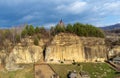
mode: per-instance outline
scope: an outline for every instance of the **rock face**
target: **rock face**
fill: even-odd
[[[9,56],[9,62],[11,58],[13,58],[16,64],[21,63],[31,63],[36,62],[40,60],[43,60],[43,49],[41,47],[37,46],[30,46],[26,47],[16,46],[16,48],[15,46]],[[10,58],[10,56],[11,56],[11,57]]]
[[[105,40],[101,38],[89,37],[85,38],[87,37],[82,37],[80,38],[83,43],[85,56],[85,61],[88,62],[92,62],[99,61],[104,62],[104,59],[105,61],[107,54],[106,56],[107,50],[107,48],[105,44]]]
[[[114,46],[109,52],[108,54],[109,58],[113,57],[114,56],[120,56],[120,46]]]
[[[48,62],[53,62],[68,61],[74,61],[72,60],[79,61],[83,61],[84,59],[84,55],[83,51],[84,47],[82,46],[82,42],[81,42],[79,37],[75,35],[61,33],[61,34],[55,36],[55,37],[51,43],[46,49],[46,55],[45,60]]]
[[[50,63],[54,63],[67,62],[65,63],[70,62],[91,62],[100,61],[104,61],[106,57],[106,47],[104,41],[104,39],[98,38],[85,38],[83,37],[81,38],[75,35],[66,33],[61,33],[57,35],[53,38],[53,39],[51,43],[46,49],[45,57],[45,61]]]
[[[105,45],[105,40],[101,38],[87,37],[80,37],[74,34],[66,33],[61,33],[57,35],[56,35],[53,39],[47,46],[48,47],[44,47],[48,41],[49,40],[40,40],[40,45],[38,46],[33,45],[32,43],[27,46],[22,47],[21,45],[18,45],[14,47],[9,55],[6,60],[7,60],[6,68],[10,69],[8,68],[14,67],[14,64],[18,64],[23,63],[28,64],[26,63],[31,63],[39,61],[43,61],[44,58],[45,60],[45,62],[52,63],[60,63],[65,62],[63,63],[80,62],[92,62],[99,61],[103,62],[106,59],[107,49]],[[0,62],[1,64],[1,59],[4,58],[2,54],[0,54]],[[45,51],[43,48],[43,47],[47,49]],[[2,53],[1,51],[0,53]]]
[[[37,46],[31,46],[25,47],[17,46],[15,47],[14,47],[12,51],[8,57],[7,56],[6,62],[6,66],[5,66],[7,70],[12,71],[23,68],[24,67],[21,67],[17,64],[26,64],[33,63],[39,61],[43,61],[43,49],[41,47]]]

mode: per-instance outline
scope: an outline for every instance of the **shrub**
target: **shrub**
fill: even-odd
[[[25,37],[27,35],[27,31],[28,30],[24,29],[21,34],[22,37]]]
[[[75,65],[76,65],[76,63],[74,59],[72,64]]]
[[[35,33],[35,30],[33,26],[31,25],[30,24],[28,31],[28,35],[31,36]]]
[[[62,27],[58,25],[56,25],[55,30],[56,35],[57,34],[61,32],[65,32],[65,27]]]
[[[72,33],[73,31],[73,26],[70,24],[68,24],[66,28],[66,31]]]
[[[15,40],[17,41],[15,42],[20,42],[20,35],[16,35]]]
[[[63,64],[65,62],[62,61],[59,63]]]
[[[36,27],[35,29],[35,33],[39,33],[40,31],[39,27]]]
[[[39,44],[39,39],[35,37],[34,40],[34,45],[38,46]]]

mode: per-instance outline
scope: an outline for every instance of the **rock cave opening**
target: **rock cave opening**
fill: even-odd
[[[46,44],[43,49],[43,59],[45,62],[46,50]]]

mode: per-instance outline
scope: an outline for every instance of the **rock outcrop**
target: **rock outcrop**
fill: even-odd
[[[10,70],[8,71],[18,70],[16,69],[21,69],[21,66],[20,68],[18,64],[26,64],[33,63],[39,61],[43,61],[43,49],[41,47],[37,46],[31,46],[25,47],[17,46],[15,47],[14,47],[12,51],[6,60],[6,69]]]
[[[76,35],[65,33],[61,33],[55,36],[50,44],[46,49],[46,52],[45,61],[49,63],[54,63],[67,62],[65,63],[70,62],[90,62],[101,61],[103,62],[106,58],[106,48],[105,44],[104,39],[100,38],[88,38],[80,37]]]
[[[80,39],[78,36],[65,33],[61,33],[61,34],[55,36],[55,37],[51,43],[46,49],[46,53],[45,60],[48,62],[54,62],[69,61],[74,61],[72,60],[78,61],[76,62],[83,61],[84,59],[84,55],[83,50],[84,48]]]
[[[109,51],[108,56],[110,58],[114,56],[120,56],[120,46],[115,46]]]
[[[16,46],[15,48],[14,46],[12,53],[11,51],[10,57],[12,55],[14,55],[13,58],[16,64],[17,62],[17,64],[20,63],[31,63],[36,62],[40,60],[43,60],[43,49],[41,47],[37,46],[30,46],[26,47]],[[10,59],[12,57],[8,58]]]
[[[48,41],[49,40],[42,40],[42,39],[38,42],[40,42],[40,45],[38,46],[33,45],[33,41],[30,42],[27,46],[17,45],[13,48],[6,60],[7,60],[6,68],[11,68],[11,65],[25,63],[25,64],[30,63],[36,62],[39,61],[43,61],[44,58],[45,60],[45,62],[52,63],[60,63],[65,62],[63,63],[80,62],[90,62],[101,61],[103,62],[106,58],[107,51],[107,47],[105,45],[105,40],[101,38],[89,37],[80,37],[74,34],[66,33],[61,33],[57,35],[49,42],[45,48],[45,46]],[[1,63],[1,58],[3,57],[0,57],[0,61]]]
[[[80,38],[83,43],[85,56],[85,61],[88,62],[92,62],[99,61],[104,62],[104,59],[105,61],[107,54],[106,56],[107,52],[107,48],[105,44],[105,40],[103,38],[89,37],[82,37]]]

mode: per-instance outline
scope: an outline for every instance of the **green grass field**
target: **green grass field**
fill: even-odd
[[[9,72],[5,70],[4,71],[0,71],[0,78],[34,78],[33,75],[34,77],[33,72],[33,66],[31,65],[23,65],[26,67],[23,69],[15,71],[11,71]]]
[[[72,70],[76,70],[78,72],[82,71],[81,70],[89,73],[90,77],[93,78],[114,78],[118,75],[116,75],[114,70],[113,70],[105,63],[80,63],[79,62],[80,66],[78,64],[74,65],[70,64],[50,64],[55,71],[56,71],[58,75],[60,75],[61,78],[66,78],[68,71]]]
[[[60,77],[61,78],[68,78],[66,77],[68,73],[68,72],[72,70],[76,70],[78,72],[82,71],[81,70],[89,73],[90,77],[93,78],[117,78],[115,77],[120,75],[118,74],[116,75],[114,70],[113,70],[105,63],[79,63],[79,66],[78,64],[72,65],[74,64],[50,64],[50,65],[57,73]],[[25,67],[25,69],[14,71],[9,72],[7,71],[1,71],[0,69],[0,78],[34,78],[33,67],[31,64],[29,65],[24,65]]]

